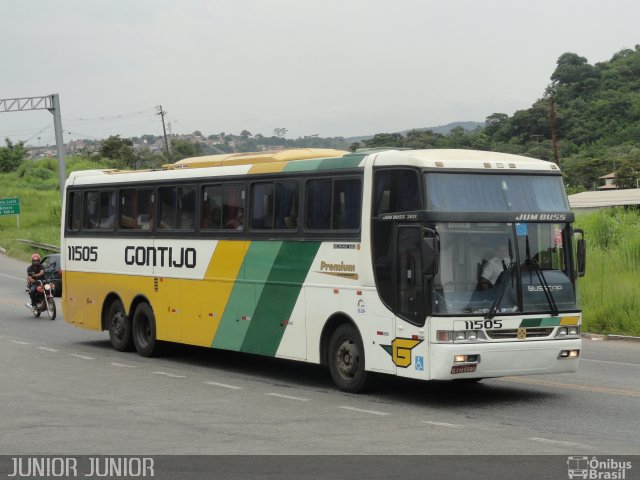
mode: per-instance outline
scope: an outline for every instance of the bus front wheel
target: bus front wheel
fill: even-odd
[[[349,324],[343,324],[338,327],[331,336],[329,347],[329,368],[333,379],[338,388],[343,391],[351,393],[358,393],[364,389],[367,381],[367,373],[365,370],[365,360],[363,343],[359,334],[355,327]]]
[[[143,356],[150,357],[158,353],[159,343],[156,338],[156,330],[155,317],[152,308],[146,303],[140,303],[137,307],[133,316],[132,331],[133,342],[138,353]]]
[[[107,314],[107,328],[109,332],[110,342],[112,346],[115,350],[123,352],[132,350],[133,345],[131,320],[126,316],[122,302],[119,300],[114,300],[110,305]]]

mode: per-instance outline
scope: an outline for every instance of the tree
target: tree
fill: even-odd
[[[27,156],[27,152],[22,141],[14,145],[9,138],[5,138],[6,146],[4,147],[0,147],[0,172],[5,173],[14,171],[18,169]]]
[[[371,139],[364,140],[365,145],[369,148],[376,147],[403,147],[405,138],[401,134],[397,133],[379,133],[374,135]]]
[[[193,143],[183,140],[179,140],[177,139],[172,141],[171,145],[173,156],[174,161],[180,160],[184,158],[196,157],[202,155],[202,149],[200,143]]]
[[[252,135],[248,130],[242,130],[240,134],[241,137],[245,140],[253,136]]]
[[[129,139],[124,139],[119,136],[121,135],[113,135],[101,142],[100,155],[103,157],[118,161],[131,168],[135,167],[136,163],[139,159],[139,157],[133,147],[133,142]]]
[[[282,139],[286,137],[287,129],[285,128],[275,128],[273,131],[275,136],[278,138]]]
[[[618,188],[636,188],[640,179],[640,163],[629,160],[624,160],[615,173],[615,183]]]

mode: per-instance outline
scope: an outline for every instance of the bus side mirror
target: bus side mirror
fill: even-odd
[[[422,240],[422,255],[423,275],[431,277],[435,276],[438,272],[440,249],[439,235],[436,231],[428,228],[423,229],[424,236]]]
[[[585,275],[586,263],[586,245],[584,237],[584,231],[580,229],[575,229],[573,234],[577,234],[581,236],[576,240],[576,251],[577,273],[578,277],[582,277]]]

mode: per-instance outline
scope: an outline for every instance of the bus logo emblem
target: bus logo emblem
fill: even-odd
[[[380,346],[392,356],[392,360],[395,365],[399,367],[405,368],[411,365],[412,361],[411,356],[411,350],[423,341],[409,338],[395,338],[390,345],[382,345]]]
[[[526,332],[526,328],[519,327],[517,331],[517,339],[526,339],[527,335]]]

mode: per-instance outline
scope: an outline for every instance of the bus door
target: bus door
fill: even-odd
[[[396,313],[397,317],[394,343],[392,345],[392,359],[397,368],[397,375],[418,378],[426,378],[428,370],[425,364],[427,357],[427,340],[425,336],[426,327],[425,288],[422,253],[423,229],[422,225],[396,225],[395,245],[396,249]]]

